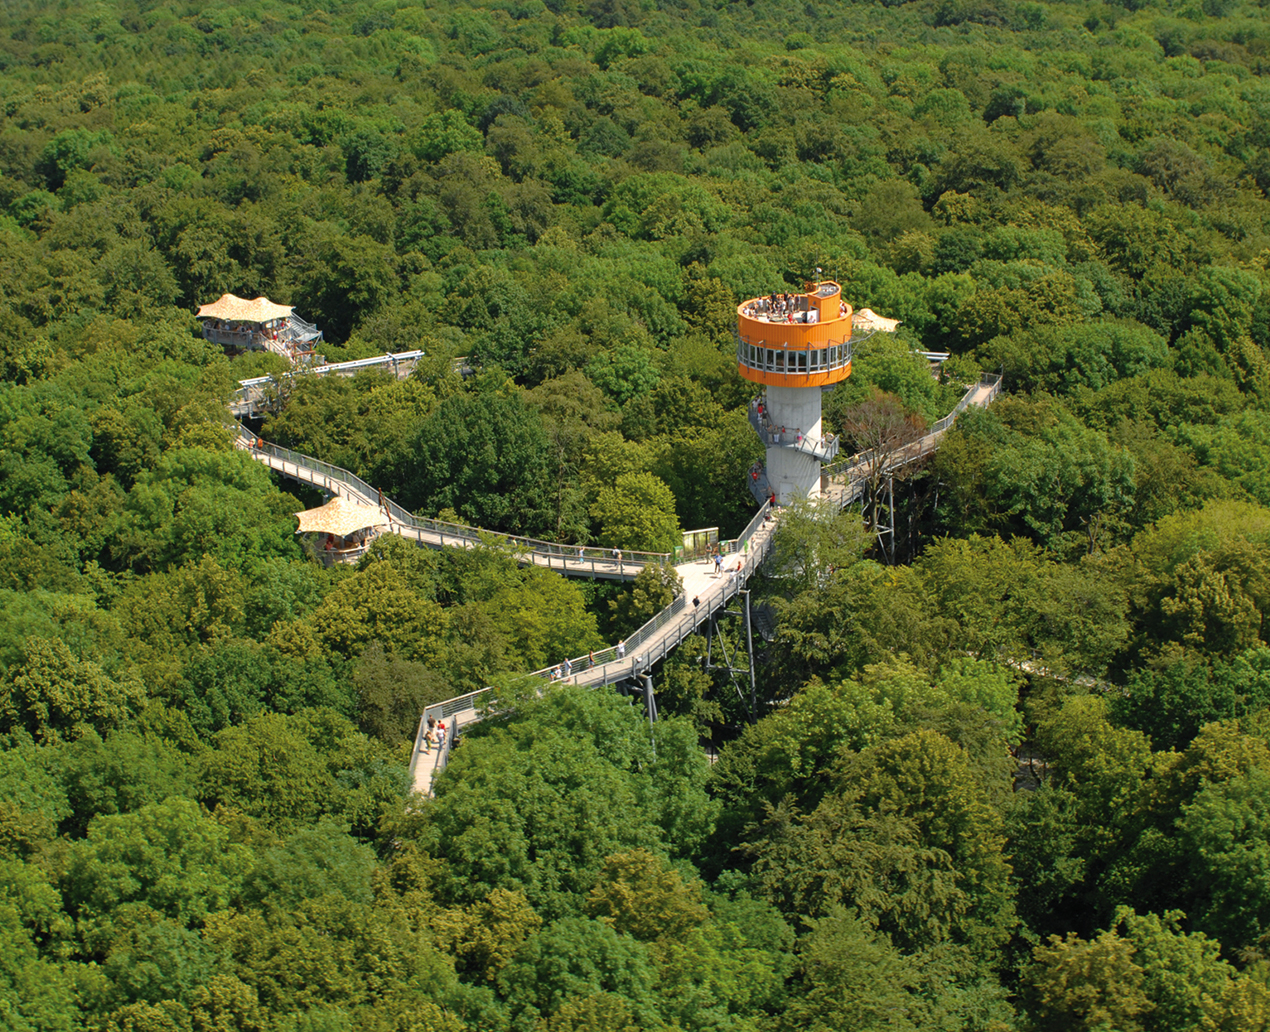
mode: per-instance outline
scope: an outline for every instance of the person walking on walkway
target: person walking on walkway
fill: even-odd
[[[714,558],[715,572],[715,576],[718,576],[722,569],[722,558],[721,551],[716,550]]]

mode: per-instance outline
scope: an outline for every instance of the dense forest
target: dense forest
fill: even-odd
[[[766,1032],[876,1030],[1235,1032],[1270,1027],[1270,19],[1247,0],[748,2],[685,0],[312,0],[198,4],[184,0],[7,0],[0,15],[0,1026],[19,1032]],[[947,412],[983,370],[1003,373],[1006,396],[959,420],[936,455],[897,483],[894,547],[881,549],[856,508],[831,517],[795,504],[779,516],[775,557],[750,585],[769,626],[756,652],[758,711],[692,639],[655,672],[660,721],[612,691],[518,692],[517,675],[627,635],[674,592],[655,572],[625,589],[524,568],[500,545],[433,553],[384,537],[355,567],[325,568],[296,538],[294,514],[319,499],[234,450],[225,405],[239,379],[283,372],[276,355],[227,356],[200,336],[195,309],[227,292],[289,304],[324,330],[329,361],[424,349],[409,379],[294,377],[256,433],[350,469],[418,513],[564,542],[667,551],[687,528],[737,534],[753,513],[746,472],[761,457],[731,336],[740,300],[801,285],[819,266],[853,304],[902,320],[899,332],[858,343],[852,377],[825,398],[826,423],[851,441],[864,406],[888,408],[918,429]],[[486,685],[504,686],[502,708],[465,733],[429,799],[408,796],[407,764],[422,705]],[[936,377],[918,350],[951,353]],[[717,640],[743,655],[734,621]]]

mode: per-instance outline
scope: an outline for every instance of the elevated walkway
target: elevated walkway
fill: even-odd
[[[506,546],[522,564],[540,566],[568,575],[611,580],[631,580],[648,564],[669,562],[671,554],[621,551],[619,559],[608,549],[559,544],[526,537],[497,533],[469,526],[415,516],[349,471],[306,455],[260,440],[239,425],[235,446],[282,475],[382,510],[389,517],[389,531],[428,547],[474,547],[480,544],[500,543]]]
[[[1001,378],[1000,374],[982,377],[979,383],[967,390],[952,412],[933,424],[929,432],[921,438],[887,456],[881,472],[890,472],[916,461],[934,452],[960,413],[971,407],[986,407],[1000,394]],[[867,473],[873,461],[872,453],[861,453],[844,461],[822,469],[822,495],[834,501],[841,509],[861,500],[867,483]]]
[[[696,560],[675,566],[684,586],[681,594],[621,644],[569,660],[570,674],[559,678],[560,664],[524,675],[526,684],[546,691],[556,682],[595,688],[630,680],[647,671],[728,605],[770,553],[776,516],[765,503],[739,538],[719,545],[724,556],[723,571],[716,574],[713,562]],[[455,733],[464,726],[479,720],[497,698],[497,688],[487,688],[426,707],[421,717],[411,761],[411,771],[414,790],[430,796],[435,773],[443,767]],[[430,717],[446,721],[448,732],[445,750],[424,751],[426,723]]]
[[[395,354],[389,353],[367,359],[323,365],[304,369],[298,373],[288,372],[279,377],[269,376],[239,381],[239,386],[227,406],[236,419],[250,419],[272,410],[276,402],[276,386],[297,376],[352,376],[367,369],[382,369],[390,372],[399,380],[409,376],[425,353],[421,350]],[[290,355],[283,350],[280,354],[290,360]]]
[[[524,675],[525,683],[546,689],[557,679],[594,688],[626,681],[649,670],[732,600],[770,553],[777,514],[765,501],[740,537],[719,544],[725,558],[722,573],[716,573],[713,561],[696,559],[675,566],[683,581],[683,592],[625,641],[585,656],[570,658],[568,675],[558,679],[559,665]],[[665,564],[671,557],[664,553],[624,552],[619,563],[609,550],[556,544],[417,517],[347,470],[261,440],[239,425],[235,446],[280,474],[383,510],[390,520],[389,530],[428,547],[473,547],[482,543],[505,542],[520,562],[545,567],[566,575],[615,580],[632,580],[647,564]],[[487,688],[426,707],[420,721],[409,766],[415,791],[430,796],[435,775],[444,765],[456,733],[465,725],[480,719],[497,697],[498,688]],[[933,452],[959,414],[969,407],[986,407],[1000,394],[1001,376],[986,376],[963,396],[953,411],[933,425],[929,433],[888,458],[888,469],[898,468]],[[843,508],[862,497],[870,455],[864,454],[822,470],[828,482],[822,494]],[[444,747],[424,752],[427,718],[445,719],[449,733]]]

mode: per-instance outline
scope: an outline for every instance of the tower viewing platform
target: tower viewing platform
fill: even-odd
[[[808,283],[803,294],[776,293],[746,301],[737,308],[738,367],[741,377],[764,386],[764,394],[751,404],[750,421],[766,446],[765,482],[778,503],[819,496],[821,464],[836,457],[839,443],[832,435],[824,435],[821,423],[821,390],[843,381],[851,374],[853,309],[842,298],[840,284],[830,281]]]

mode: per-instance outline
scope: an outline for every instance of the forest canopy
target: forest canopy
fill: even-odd
[[[10,0],[0,12],[0,1023],[19,1032],[785,1030],[1270,1029],[1270,629],[1270,26],[1251,0],[924,0],[823,4],[624,0],[101,2]],[[879,546],[880,502],[829,517],[795,504],[779,515],[774,558],[753,581],[755,710],[736,621],[687,642],[654,671],[659,721],[613,691],[526,694],[464,733],[430,798],[411,797],[408,767],[422,707],[618,641],[674,595],[672,579],[649,577],[628,588],[525,568],[497,538],[522,533],[571,545],[667,551],[698,527],[734,538],[754,514],[747,474],[763,457],[734,355],[737,304],[763,293],[798,290],[820,268],[854,305],[901,321],[898,333],[857,341],[851,378],[824,397],[825,424],[850,452],[867,446],[869,411],[926,428],[986,372],[1002,376],[1003,397],[959,418],[934,457],[898,477]],[[273,376],[274,406],[249,432],[350,470],[414,512],[496,531],[478,548],[431,552],[385,534],[355,566],[324,566],[295,533],[295,515],[320,499],[235,450],[225,405],[240,379]],[[273,299],[321,327],[328,361],[423,350],[411,376],[288,377],[278,355],[231,355],[202,337],[194,312],[225,293]]]

